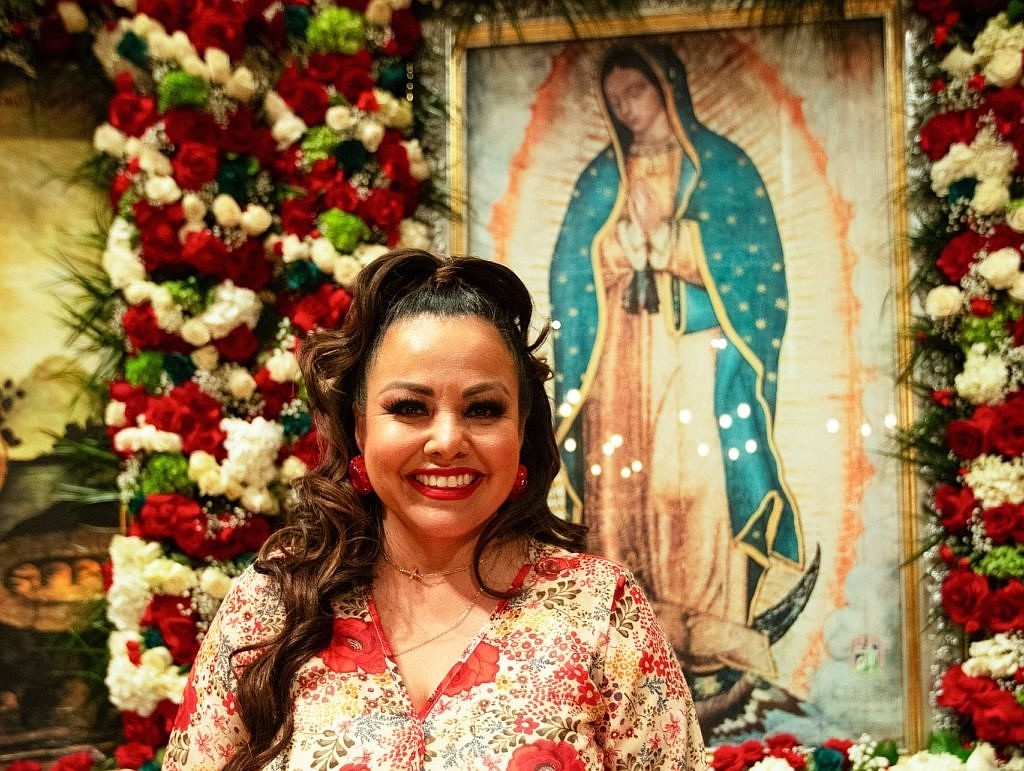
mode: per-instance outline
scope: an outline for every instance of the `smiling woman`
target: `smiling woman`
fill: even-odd
[[[325,453],[321,464],[297,485],[302,505],[296,523],[274,535],[222,605],[197,657],[164,762],[164,769],[336,768],[346,769],[537,768],[554,763],[581,771],[617,767],[703,769],[705,760],[694,707],[681,671],[642,591],[627,571],[608,560],[580,553],[585,529],[553,516],[546,499],[559,465],[545,383],[551,372],[534,351],[544,338],[530,340],[532,300],[517,276],[501,265],[472,258],[441,258],[417,250],[386,255],[363,270],[343,329],[317,333],[303,341],[302,367]]]

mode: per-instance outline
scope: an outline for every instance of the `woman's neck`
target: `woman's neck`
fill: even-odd
[[[676,138],[666,112],[662,112],[658,116],[644,131],[634,135],[633,142],[634,146],[647,147],[662,146],[677,139]]]

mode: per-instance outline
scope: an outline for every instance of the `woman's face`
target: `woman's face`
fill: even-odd
[[[367,374],[367,400],[365,413],[356,416],[356,433],[370,479],[386,510],[385,528],[390,538],[395,536],[412,545],[441,539],[461,545],[476,539],[482,528],[509,495],[516,473],[522,439],[518,379],[513,359],[500,333],[489,323],[476,317],[443,317],[424,315],[396,322],[386,333]]]
[[[604,83],[604,91],[611,113],[632,132],[634,138],[642,137],[658,118],[666,112],[659,89],[647,79],[643,73],[636,69],[613,67],[606,77]]]

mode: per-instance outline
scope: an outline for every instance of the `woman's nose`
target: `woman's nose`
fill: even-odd
[[[438,412],[432,424],[424,449],[427,455],[445,458],[457,457],[464,452],[466,443],[465,428],[460,416],[445,412]]]

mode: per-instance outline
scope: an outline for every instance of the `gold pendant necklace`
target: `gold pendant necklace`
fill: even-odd
[[[467,571],[472,563],[468,563],[461,567],[445,571],[425,573],[420,572],[419,568],[407,569],[402,567],[395,563],[387,553],[383,552],[382,556],[385,561],[401,574],[409,578],[410,581],[417,581],[426,585],[435,585],[428,583],[427,579],[441,578]]]
[[[464,609],[453,623],[438,633],[414,645],[405,648],[399,651],[392,651],[392,655],[395,659],[427,645],[456,630],[468,617],[483,592],[483,588],[481,585],[473,596],[468,606]]]

